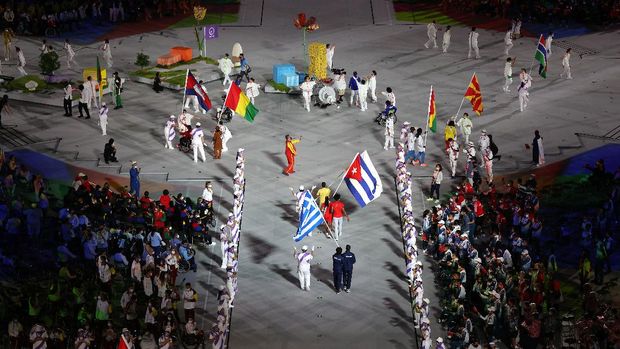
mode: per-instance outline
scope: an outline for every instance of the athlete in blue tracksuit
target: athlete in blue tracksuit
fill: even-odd
[[[129,193],[135,195],[136,199],[140,197],[140,180],[139,178],[140,168],[137,167],[137,163],[133,160],[131,169],[129,170],[130,180],[130,188]]]
[[[353,267],[353,265],[356,261],[355,255],[350,251],[351,247],[350,245],[346,245],[346,252],[341,256],[344,258],[343,267],[344,289],[346,293],[350,292]]]
[[[338,294],[342,292],[343,274],[344,262],[344,258],[342,254],[342,248],[337,246],[336,253],[332,256],[333,264],[333,270],[334,286]]]

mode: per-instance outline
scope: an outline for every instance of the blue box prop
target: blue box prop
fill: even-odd
[[[285,83],[287,87],[294,87],[299,85],[299,76],[296,74],[289,74],[285,75]]]
[[[286,83],[286,79],[285,77],[286,75],[295,74],[295,66],[292,64],[279,64],[273,66],[273,78],[276,83]]]
[[[299,83],[300,83],[304,82],[305,78],[308,75],[304,72],[297,72],[296,74],[298,75],[299,79]]]

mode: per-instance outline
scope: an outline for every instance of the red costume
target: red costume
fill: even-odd
[[[299,141],[301,140],[291,138],[291,139],[286,141],[285,148],[285,154],[287,159],[288,165],[284,170],[284,174],[290,174],[295,172],[294,168],[296,152],[295,144],[300,142]]]

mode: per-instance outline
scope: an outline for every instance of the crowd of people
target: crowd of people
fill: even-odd
[[[402,233],[415,322],[423,348],[433,347],[428,320],[429,299],[425,297],[421,278],[422,264],[418,259],[416,241],[418,237],[425,255],[436,260],[439,267],[435,276],[438,285],[441,313],[439,321],[448,331],[448,339],[436,338],[434,348],[494,348],[499,340],[511,348],[554,348],[562,339],[559,334],[561,327],[560,307],[563,297],[554,245],[548,234],[544,234],[536,176],[532,174],[524,180],[504,181],[497,188],[493,181],[492,172],[483,179],[480,175],[469,175],[467,169],[478,172],[476,151],[483,159],[494,152],[484,129],[477,146],[470,142],[465,142],[468,152],[465,179],[444,202],[440,201],[437,172],[441,173],[441,165],[437,164],[432,177],[431,194],[436,193],[432,207],[423,213],[421,232],[416,233],[412,211],[411,173],[406,169],[411,157],[401,142],[397,147],[396,180],[401,210]],[[587,334],[580,341],[606,346],[611,340],[616,321],[615,311],[599,302],[592,282],[601,286],[606,269],[611,270],[609,255],[614,242],[609,233],[616,216],[620,197],[617,184],[605,170],[604,162],[600,159],[595,166],[586,166],[592,173],[590,179],[611,188],[609,195],[594,221],[585,217],[581,225],[581,243],[584,249],[579,259],[579,273],[586,317],[581,321],[586,326],[600,330],[594,335]],[[456,132],[446,132],[447,153],[456,142]],[[411,131],[409,124],[404,123],[400,141],[406,141]],[[570,230],[563,226],[561,239],[570,239]],[[540,154],[534,149],[533,164],[540,165]],[[535,148],[540,137],[537,130],[533,143]],[[591,255],[595,258],[593,279]]]
[[[108,182],[101,184],[93,183],[84,172],[78,174],[64,197],[54,199],[47,181],[41,175],[33,173],[13,156],[0,155],[0,218],[3,223],[1,261],[3,279],[19,278],[14,295],[10,296],[2,292],[2,323],[7,323],[11,349],[30,343],[36,348],[66,348],[69,342],[82,349],[91,347],[116,348],[119,342],[140,343],[142,348],[173,348],[178,343],[201,343],[208,338],[215,342],[225,340],[229,314],[236,291],[237,250],[244,192],[243,149],[237,155],[237,168],[234,179],[234,208],[221,232],[223,266],[227,267],[227,280],[221,289],[217,323],[207,337],[197,323],[195,310],[199,300],[198,294],[191,284],[180,281],[182,273],[197,272],[196,248],[213,244],[212,237],[216,219],[213,207],[213,184],[207,181],[202,195],[195,200],[180,193],[173,196],[166,189],[157,200],[148,191],[140,192],[139,168],[132,166],[130,189],[122,187],[116,192]],[[40,249],[41,253],[31,250],[35,246]]]
[[[3,1],[0,5],[0,11],[3,27],[12,29],[16,33],[20,35],[32,35],[39,36],[56,34],[79,30],[88,23],[96,24],[158,19],[165,16],[190,13],[194,5],[201,1],[187,0],[174,1],[170,0],[91,0],[78,2],[69,0],[60,2],[43,1],[27,2]]]

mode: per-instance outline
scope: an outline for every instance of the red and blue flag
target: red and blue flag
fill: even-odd
[[[188,70],[185,86],[185,92],[186,96],[196,96],[198,100],[199,105],[206,111],[210,110],[212,108],[212,104],[207,94],[205,89],[200,85],[192,73]]]

